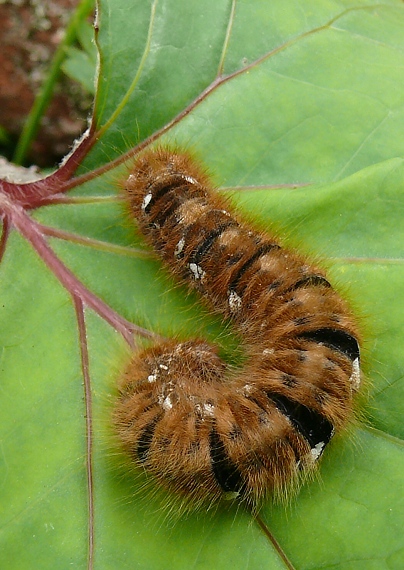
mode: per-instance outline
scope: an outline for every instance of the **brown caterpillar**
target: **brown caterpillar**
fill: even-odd
[[[335,431],[345,427],[353,415],[353,398],[360,385],[358,327],[347,305],[333,289],[322,270],[307,263],[304,257],[281,247],[271,235],[250,228],[231,212],[228,203],[217,196],[206,175],[187,154],[160,149],[142,154],[124,185],[131,210],[142,232],[173,274],[201,294],[211,308],[231,321],[241,336],[246,359],[242,368],[231,368],[219,358],[215,347],[202,340],[192,340],[178,344],[174,341],[164,342],[133,355],[120,382],[120,396],[114,412],[114,423],[124,447],[136,464],[152,474],[163,486],[197,503],[211,503],[225,496],[237,497],[255,507],[269,494],[279,498],[296,489],[307,474],[311,472]]]

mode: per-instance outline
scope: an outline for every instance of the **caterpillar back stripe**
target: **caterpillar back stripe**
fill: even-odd
[[[168,489],[198,503],[211,503],[229,494],[256,507],[267,495],[283,497],[296,488],[313,469],[336,430],[342,429],[352,418],[354,396],[360,385],[360,356],[358,327],[347,305],[334,290],[322,270],[310,264],[303,256],[281,247],[274,236],[255,230],[244,223],[214,191],[206,175],[187,154],[158,149],[144,154],[137,160],[125,184],[125,191],[131,211],[141,231],[171,272],[191,288],[197,290],[211,309],[231,321],[242,338],[245,362],[240,369],[233,369],[220,359],[214,346],[200,339],[179,343],[172,341],[163,342],[133,355],[120,381],[120,395],[114,411],[114,423],[125,448],[134,461]]]

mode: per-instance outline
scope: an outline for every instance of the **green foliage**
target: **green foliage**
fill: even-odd
[[[66,48],[66,58],[62,65],[64,73],[81,84],[88,93],[95,94],[95,79],[97,59],[97,50],[93,39],[94,35],[93,27],[86,21],[82,21],[78,27],[77,32],[77,38],[80,48],[76,47],[70,47]]]

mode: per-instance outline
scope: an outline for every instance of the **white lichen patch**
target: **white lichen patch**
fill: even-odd
[[[194,178],[188,175],[181,175],[182,178],[191,184],[196,185],[198,184],[197,180]]]
[[[176,245],[174,252],[174,255],[178,257],[181,253],[182,252],[185,245],[185,239],[183,238],[181,238]]]
[[[150,192],[144,197],[141,208],[144,213],[146,209],[152,199],[152,193]]]
[[[206,273],[200,266],[195,263],[190,263],[189,266],[189,268],[195,279],[196,280],[202,280],[206,274]]]
[[[214,417],[215,413],[215,407],[213,404],[207,403],[196,403],[194,407],[195,412],[203,422],[206,417]],[[190,398],[191,402],[193,399],[191,396]]]
[[[242,300],[238,294],[234,291],[228,291],[228,302],[230,311],[233,313],[237,312],[241,309],[242,305]]]
[[[360,367],[359,358],[357,358],[353,361],[352,368],[352,373],[349,379],[353,390],[358,391],[360,387],[361,382],[361,378]]]
[[[152,374],[148,376],[148,382],[151,383],[155,382],[157,378],[157,374]]]
[[[210,417],[214,417],[214,413],[215,407],[213,404],[205,403],[203,406],[203,411],[205,416]]]
[[[172,410],[173,404],[171,400],[171,394],[169,394],[164,400],[162,404],[162,408],[166,411]]]
[[[253,387],[252,385],[247,383],[243,386],[242,391],[245,396],[249,396],[253,391]]]
[[[311,450],[311,456],[313,460],[313,461],[317,461],[321,455],[324,449],[325,445],[325,443],[323,442],[318,442]]]
[[[262,353],[263,356],[269,356],[274,354],[274,349],[271,349],[267,348],[263,350]]]
[[[160,394],[158,395],[157,400],[158,404],[164,409],[162,410],[168,411],[172,409],[173,407],[173,399],[172,401],[173,390],[169,387],[166,385],[164,385]]]

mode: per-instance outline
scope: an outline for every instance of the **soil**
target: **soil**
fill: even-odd
[[[64,33],[65,28],[79,0],[7,0],[0,5],[0,124],[8,133],[11,144],[1,149],[9,158],[12,153],[13,147],[20,134],[30,108],[47,72],[53,55]],[[40,129],[28,155],[27,164],[35,164],[41,167],[51,167],[58,163],[68,152],[73,142],[87,126],[87,118],[91,109],[92,97],[84,91],[80,85],[61,74],[51,103],[42,121]]]

